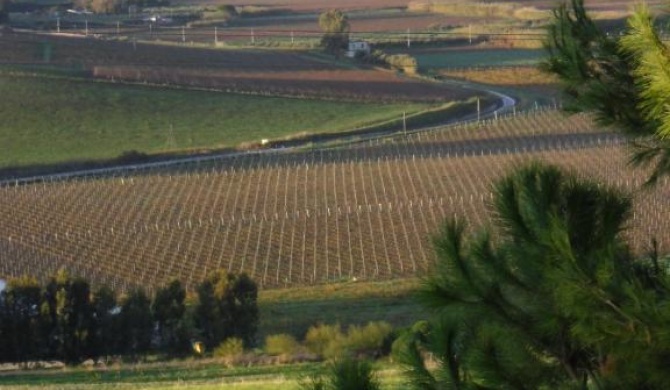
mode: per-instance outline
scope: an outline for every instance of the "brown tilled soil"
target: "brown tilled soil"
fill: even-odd
[[[389,71],[348,69],[295,52],[271,50],[218,50],[176,46],[164,46],[112,41],[90,38],[74,38],[13,34],[0,37],[0,52],[9,54],[1,60],[7,63],[34,64],[44,63],[45,52],[49,53],[49,64],[90,70],[95,77],[136,82],[144,82],[213,89],[234,92],[248,92],[272,95],[382,101],[417,101],[428,102],[458,100],[464,99],[473,94],[460,88],[411,79]]]
[[[404,78],[392,72],[373,70],[281,71],[268,72],[232,70],[204,70],[183,68],[163,67],[100,66],[95,66],[93,76],[110,79],[132,81],[146,81],[152,83],[189,86],[234,92],[248,92],[307,97],[379,101],[409,101],[434,102],[462,100],[472,96],[472,92],[456,87]]]

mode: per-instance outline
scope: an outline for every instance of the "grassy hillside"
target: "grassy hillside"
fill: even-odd
[[[352,324],[363,324],[373,321],[386,321],[397,327],[409,326],[417,320],[427,316],[422,307],[418,305],[413,295],[421,283],[418,279],[399,279],[394,281],[374,282],[356,282],[334,283],[314,286],[260,291],[259,306],[261,313],[261,321],[259,329],[259,338],[262,339],[267,335],[282,333],[290,333],[301,339],[309,327],[319,322],[330,324],[338,323],[345,328]]]
[[[421,104],[368,104],[254,96],[99,83],[58,78],[22,77],[0,74],[0,145],[0,167],[42,164],[78,160],[114,158],[129,150],[150,153],[187,149],[233,147],[245,142],[257,142],[264,138],[277,138],[304,132],[329,132],[349,129],[401,116],[403,111],[416,112],[429,107]]]

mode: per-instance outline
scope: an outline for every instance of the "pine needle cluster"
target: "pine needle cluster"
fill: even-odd
[[[656,257],[641,259],[633,257],[621,236],[631,211],[631,200],[623,194],[562,172],[556,168],[535,164],[516,171],[496,184],[493,202],[495,229],[468,236],[463,222],[448,222],[434,242],[439,257],[435,272],[426,279],[419,299],[434,312],[431,320],[419,324],[402,339],[398,355],[407,368],[411,387],[418,389],[598,389],[610,388],[663,389],[670,381],[666,365],[670,356],[670,280],[667,264]],[[431,369],[431,360],[436,363],[437,369]]]
[[[643,5],[637,7],[633,16],[629,19],[626,30],[619,33],[603,31],[589,16],[585,9],[583,0],[568,0],[554,10],[553,22],[548,29],[548,38],[544,44],[549,56],[540,68],[558,76],[562,83],[564,93],[568,100],[566,107],[571,111],[593,111],[602,124],[615,126],[630,137],[634,148],[632,163],[639,166],[652,166],[653,170],[647,184],[653,184],[663,175],[670,173],[670,104],[670,51],[661,39],[660,31],[648,8]]]

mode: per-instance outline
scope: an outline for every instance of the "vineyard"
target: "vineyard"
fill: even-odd
[[[43,280],[61,266],[95,281],[123,289],[139,285],[150,288],[178,276],[191,288],[211,270],[219,268],[248,272],[265,288],[310,284],[351,278],[373,280],[411,276],[424,273],[433,261],[430,237],[447,217],[463,216],[475,227],[486,223],[491,181],[521,162],[537,159],[555,163],[629,191],[636,191],[636,207],[628,233],[635,250],[642,251],[651,237],[668,230],[661,222],[668,220],[667,181],[654,191],[638,191],[644,175],[627,167],[627,155],[622,139],[612,133],[597,131],[589,116],[566,117],[555,111],[518,115],[504,119],[376,140],[345,147],[299,152],[256,153],[217,160],[93,177],[83,177],[21,185],[6,183],[0,189],[0,275],[7,277],[29,273]],[[658,237],[663,249],[669,244],[667,235]]]

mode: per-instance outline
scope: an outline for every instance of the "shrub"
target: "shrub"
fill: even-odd
[[[338,359],[353,354],[357,355],[362,354],[372,356],[378,356],[382,354],[383,350],[388,348],[393,329],[391,325],[385,322],[371,322],[364,326],[358,326],[354,325],[350,326],[346,335],[341,332],[339,325],[319,325],[309,329],[305,339],[305,343],[309,351],[327,359]]]
[[[281,355],[293,355],[299,351],[300,345],[293,336],[286,334],[278,334],[276,335],[271,335],[266,337],[265,342],[265,352],[270,355],[274,356]]]
[[[322,374],[315,374],[309,377],[299,385],[302,390],[322,390],[329,389],[336,390],[345,389],[368,390],[377,390],[381,388],[379,380],[370,362],[366,361],[361,361],[347,358],[333,362],[328,368],[328,371]]]
[[[335,389],[376,390],[381,388],[380,383],[374,371],[370,362],[351,359],[346,359],[333,363],[330,370],[330,378],[331,387]]]
[[[377,65],[386,66],[392,69],[400,70],[409,73],[415,73],[419,67],[416,58],[406,54],[397,54],[389,55],[380,50],[375,50],[369,55],[364,57],[363,60],[369,63]]]
[[[380,355],[385,342],[393,330],[391,325],[382,321],[377,322],[371,322],[364,326],[351,326],[348,331],[345,341],[345,348],[352,353],[371,355]]]
[[[393,55],[386,56],[385,60],[389,65],[392,68],[405,71],[407,73],[414,73],[418,70],[418,65],[417,60],[413,57],[409,55],[405,54],[397,54]]]
[[[309,351],[319,356],[325,357],[330,344],[342,338],[342,333],[339,324],[333,325],[327,325],[321,324],[309,328],[309,329],[305,337],[305,345]]]
[[[225,340],[217,347],[214,349],[213,353],[215,357],[230,359],[235,359],[242,355],[244,351],[244,346],[243,341],[239,338],[232,337]]]

